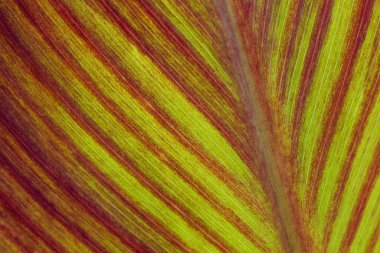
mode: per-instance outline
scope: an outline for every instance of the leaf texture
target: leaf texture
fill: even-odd
[[[380,0],[256,0],[208,0],[202,1],[154,0],[0,0],[0,252],[380,252],[380,179],[380,97]]]

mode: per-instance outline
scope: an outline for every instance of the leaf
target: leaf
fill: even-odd
[[[322,0],[249,1],[245,0],[182,1],[78,0],[12,0],[0,2],[0,151],[0,252],[376,252],[380,250],[379,233],[380,103],[379,97],[380,55],[380,1]]]

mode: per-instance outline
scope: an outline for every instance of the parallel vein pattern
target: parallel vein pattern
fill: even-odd
[[[0,0],[0,252],[380,252],[380,182],[379,178],[380,162],[380,0],[258,0],[210,0],[204,1],[152,0]]]

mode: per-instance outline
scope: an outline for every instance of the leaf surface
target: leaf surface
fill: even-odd
[[[214,0],[200,1],[164,0],[160,1],[96,0],[0,0],[0,252],[378,252],[380,245],[379,238],[380,99],[380,0],[292,0],[278,1]]]

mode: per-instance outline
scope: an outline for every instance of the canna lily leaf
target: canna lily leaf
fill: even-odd
[[[172,0],[98,0],[0,0],[0,252],[380,252],[380,178],[380,97],[380,0],[286,0],[282,1],[218,0],[194,1]]]

